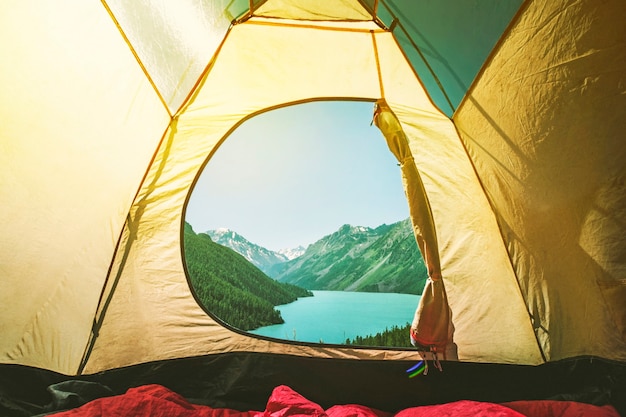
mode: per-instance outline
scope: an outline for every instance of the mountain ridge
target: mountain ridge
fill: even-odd
[[[427,271],[413,235],[410,218],[391,224],[383,224],[375,228],[345,224],[336,231],[309,245],[299,256],[289,259],[284,255],[262,247],[251,242],[232,230],[223,228],[205,232],[217,243],[229,247],[239,253],[269,276],[280,282],[292,284],[311,290],[332,290],[378,292],[393,292],[421,294],[427,277]]]

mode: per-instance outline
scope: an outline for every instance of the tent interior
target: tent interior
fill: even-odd
[[[11,0],[0,2],[0,210],[0,414],[6,416],[46,415],[70,410],[71,415],[107,415],[105,402],[80,414],[82,407],[145,387],[163,386],[190,402],[181,406],[189,413],[195,403],[216,409],[265,414],[391,417],[409,408],[469,401],[509,405],[513,411],[490,415],[543,415],[510,405],[523,400],[588,405],[587,415],[626,417],[626,141],[626,25],[626,3],[621,0],[438,0],[241,0],[63,1]],[[372,103],[372,119],[399,165],[412,231],[429,274],[407,338],[414,344],[409,349],[288,341],[253,335],[227,325],[201,304],[190,282],[184,247],[185,211],[199,176],[223,143],[246,121],[267,112],[301,103],[348,100]],[[315,407],[288,412],[276,405],[276,394],[315,402]],[[430,365],[430,372],[409,378],[405,371],[419,361]],[[332,415],[333,405],[360,404],[364,409]],[[553,415],[576,415],[583,409],[552,410]]]

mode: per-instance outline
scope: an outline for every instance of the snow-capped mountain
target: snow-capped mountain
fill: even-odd
[[[273,265],[286,262],[299,256],[306,250],[301,246],[291,249],[285,249],[278,251],[273,251],[255,244],[249,241],[245,238],[234,231],[226,228],[213,229],[206,232],[214,242],[232,249],[242,255],[250,262],[262,271],[269,275],[268,272]]]
[[[287,260],[291,260],[296,258],[300,256],[305,252],[306,248],[300,245],[294,248],[281,249],[276,252],[283,255],[287,258]]]

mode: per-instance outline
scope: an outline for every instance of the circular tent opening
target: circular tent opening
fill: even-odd
[[[258,335],[301,342],[407,347],[409,326],[427,275],[422,258],[412,233],[407,204],[402,185],[400,169],[379,130],[371,124],[374,103],[353,101],[319,101],[276,109],[247,120],[228,137],[208,162],[195,185],[186,209],[185,259],[192,289],[205,310],[228,326]]]

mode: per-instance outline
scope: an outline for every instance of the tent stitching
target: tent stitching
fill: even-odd
[[[104,7],[110,16],[112,21],[115,25],[135,58],[150,84],[151,84],[157,95],[167,112],[170,117],[172,116],[170,109],[159,89],[150,75],[137,53],[135,49],[110,8],[105,0],[101,0]]]

